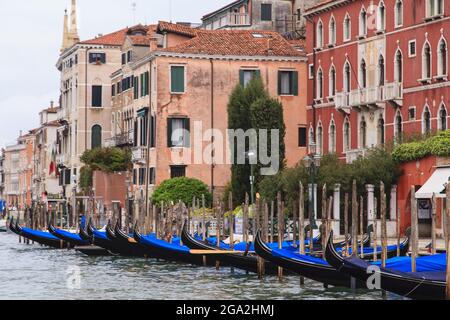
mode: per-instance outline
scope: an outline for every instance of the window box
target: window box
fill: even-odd
[[[419,79],[418,82],[424,84],[428,84],[432,82],[432,79],[430,78],[422,78],[424,79]]]
[[[448,81],[448,79],[447,75],[438,75],[434,77],[435,80],[442,81]]]
[[[378,35],[384,34],[385,33],[385,29],[379,29],[381,30],[377,30],[375,33]]]

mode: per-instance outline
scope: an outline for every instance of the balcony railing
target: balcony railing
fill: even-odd
[[[56,160],[57,164],[66,165],[68,164],[69,160],[69,155],[65,154],[59,154],[57,155],[56,156]]]
[[[350,150],[346,151],[346,160],[347,164],[350,164],[357,160],[358,158],[363,157],[365,156],[366,152],[366,150],[364,149],[352,149],[354,150]]]
[[[139,146],[141,147],[136,147],[132,149],[132,162],[137,163],[145,163],[147,158],[147,147],[143,146]]]
[[[248,13],[229,13],[228,18],[228,25],[231,26],[241,26],[250,25],[250,18]]]
[[[134,139],[134,132],[132,129],[131,131],[119,134],[116,135],[106,141],[106,144],[111,147],[120,147],[133,145]]]
[[[376,105],[383,102],[390,101],[401,101],[403,98],[403,92],[401,83],[396,82],[392,83],[389,83],[383,86],[371,87],[364,88],[353,90],[350,92],[341,92],[336,94],[335,103],[337,109],[348,109],[354,107],[364,106],[371,105]]]

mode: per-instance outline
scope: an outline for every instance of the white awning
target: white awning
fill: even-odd
[[[450,167],[444,167],[440,168],[437,168],[433,174],[429,179],[416,193],[416,199],[431,199],[434,193],[437,198],[446,198],[445,194],[440,194],[445,190],[445,185],[449,182],[450,172]]]

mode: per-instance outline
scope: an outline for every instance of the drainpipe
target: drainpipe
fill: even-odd
[[[313,113],[313,124],[314,140],[315,142],[316,126],[316,117],[317,119],[316,112],[315,102],[316,86],[316,50],[314,49],[316,41],[316,25],[314,19],[310,18],[309,16],[305,16],[305,19],[311,23],[312,23],[313,27],[313,57],[313,74],[312,97],[312,101],[311,105]],[[308,73],[309,71],[309,65],[308,67]]]
[[[149,177],[150,169],[150,158],[151,142],[150,144],[151,136],[151,131],[152,123],[151,110],[152,94],[151,90],[152,86],[151,84],[152,80],[151,73],[152,75],[152,62],[150,59],[149,64],[149,81],[147,82],[149,95],[148,102],[149,104],[147,116],[147,136],[146,140],[147,145],[146,166],[146,178],[145,207],[145,211],[146,217],[148,217],[149,207],[149,193],[150,175]],[[144,229],[148,232],[149,230]],[[152,226],[149,227],[152,229]],[[147,228],[147,226],[144,227]]]
[[[88,78],[88,55],[89,51],[93,48],[87,48],[85,52],[85,113],[84,117],[85,119],[85,150],[89,149],[88,148],[88,144],[87,127],[88,129],[87,123],[88,117],[87,113],[88,105],[88,98],[87,100],[88,92],[88,84],[87,86]]]
[[[211,74],[210,85],[210,94],[211,104],[210,109],[211,121],[211,130],[215,129],[214,128],[214,67],[213,60],[214,59],[210,58],[210,70]],[[211,188],[212,198],[214,199],[215,183],[214,179],[214,175],[215,163],[214,164],[215,153],[214,148],[211,155],[212,156],[211,167]],[[212,134],[211,138],[211,142],[214,147],[214,135]]]

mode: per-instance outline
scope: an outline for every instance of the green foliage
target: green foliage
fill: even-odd
[[[114,172],[125,171],[129,169],[131,165],[131,155],[129,150],[125,150],[117,148],[97,148],[90,150],[86,150],[81,157],[81,161],[86,165],[90,166],[92,170],[99,170],[105,172]]]
[[[131,156],[130,151],[117,148],[97,148],[90,150],[86,150],[80,158],[85,165],[80,169],[80,186],[86,194],[90,187],[92,187],[93,179],[93,172],[97,170],[109,173],[114,172],[126,171],[130,169],[131,165]]]
[[[163,202],[167,204],[174,203],[181,201],[187,204],[192,202],[193,198],[202,199],[202,195],[206,196],[205,197],[207,207],[211,204],[212,200],[212,196],[206,184],[199,180],[185,177],[178,178],[170,179],[165,181],[158,187],[156,189],[152,196],[152,201],[154,204],[159,206]]]
[[[419,160],[429,156],[437,156],[446,157],[450,156],[450,130],[442,131],[435,135],[422,138],[422,139],[409,142],[397,145],[394,149],[392,154],[395,161],[402,163],[406,162]]]
[[[246,131],[250,129],[280,129],[280,168],[283,167],[285,155],[284,137],[285,133],[285,127],[283,119],[283,110],[282,106],[278,101],[271,99],[269,93],[264,87],[261,77],[255,77],[244,87],[239,84],[234,89],[229,99],[228,108],[228,128],[234,130],[241,130]],[[230,186],[233,196],[233,201],[235,205],[242,204],[245,199],[245,194],[250,192],[250,183],[251,167],[248,163],[237,165],[237,144],[235,144],[233,152],[234,156],[233,163],[231,170],[232,176]],[[262,180],[256,174],[259,173],[259,166],[257,166],[254,171],[257,181]],[[249,150],[249,144],[246,140],[245,150]]]
[[[284,166],[285,156],[285,145],[284,141],[286,132],[284,121],[283,108],[282,104],[278,101],[274,99],[266,97],[262,97],[255,101],[251,106],[251,116],[252,126],[258,130],[263,129],[267,130],[267,134],[264,138],[267,140],[267,144],[263,146],[259,142],[258,151],[258,155],[266,155],[271,158],[273,156],[272,143],[274,143],[279,146],[278,155],[278,165],[279,170],[282,170]],[[255,169],[256,185],[261,181],[260,170],[263,166],[259,162]],[[278,141],[272,142],[271,130],[278,129],[279,133]],[[262,133],[258,131],[258,141],[261,141],[261,137]]]

